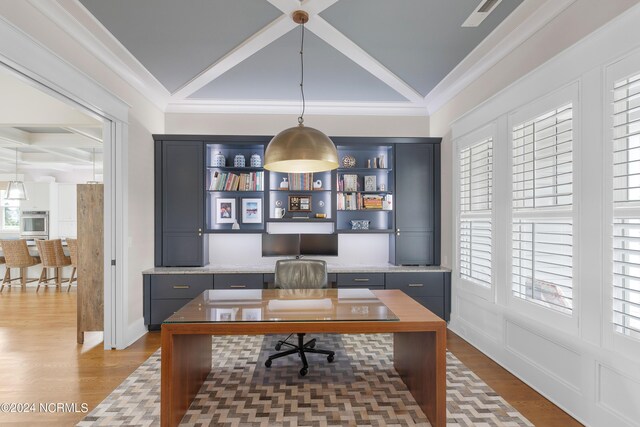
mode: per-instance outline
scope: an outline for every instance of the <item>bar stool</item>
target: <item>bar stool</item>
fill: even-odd
[[[4,286],[18,285],[22,286],[22,290],[26,290],[26,284],[35,281],[36,279],[27,280],[27,268],[39,264],[39,259],[30,255],[25,239],[21,239],[19,240],[0,240],[0,245],[2,248],[5,260],[6,270],[0,289],[1,293],[4,287]],[[20,268],[20,277],[11,279],[11,268]],[[20,283],[11,283],[16,280],[20,280]]]
[[[63,249],[62,244],[60,239],[55,239],[51,240],[36,240],[36,242],[42,263],[43,268],[36,291],[37,293],[41,285],[47,286],[52,285],[48,282],[51,280],[55,280],[56,289],[60,290],[62,282],[62,267],[71,265],[70,257],[65,255]],[[55,275],[53,278],[49,278],[47,273],[49,268],[55,268]]]
[[[66,238],[66,241],[70,256],[71,264],[73,268],[71,274],[69,278],[69,283],[67,291],[69,292],[73,281],[77,281],[77,265],[78,258],[77,239]]]

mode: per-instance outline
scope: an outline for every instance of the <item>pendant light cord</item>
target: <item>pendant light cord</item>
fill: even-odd
[[[304,23],[300,24],[302,28],[301,33],[301,45],[300,52],[301,74],[300,89],[302,101],[302,110],[301,114],[298,118],[298,122],[301,126],[304,121],[303,117],[305,112],[305,98],[303,85],[304,83],[304,60],[303,53],[304,41],[305,27]]]
[[[17,146],[15,149],[15,180],[17,183],[18,179],[18,157]]]

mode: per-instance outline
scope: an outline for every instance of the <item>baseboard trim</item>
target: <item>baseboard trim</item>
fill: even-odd
[[[127,347],[134,343],[136,341],[147,333],[147,329],[144,323],[144,317],[140,317],[128,326],[125,339],[126,338],[125,342],[127,343]]]

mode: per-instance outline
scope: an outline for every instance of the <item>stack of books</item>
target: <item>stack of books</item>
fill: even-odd
[[[379,195],[364,195],[362,199],[363,203],[363,208],[366,209],[382,209],[383,207],[383,201],[384,197]]]
[[[289,186],[289,190],[296,191],[308,191],[313,190],[313,173],[288,173]]]
[[[215,171],[211,171],[211,176],[209,188],[210,191],[263,191],[263,171],[258,172],[242,173],[238,174],[234,173]]]

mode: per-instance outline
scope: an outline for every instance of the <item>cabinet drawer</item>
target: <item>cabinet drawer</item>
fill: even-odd
[[[274,288],[275,274],[271,273],[267,273],[263,275],[263,280],[265,284],[265,287],[270,288]],[[336,279],[336,273],[328,273],[328,288],[335,287]]]
[[[192,300],[190,299],[163,299],[161,300],[155,300],[151,302],[151,314],[150,318],[151,320],[150,324],[161,324],[165,320],[172,315],[189,302]]]
[[[414,301],[415,300],[428,309],[436,315],[445,320],[444,303],[444,297],[413,297]]]
[[[421,296],[428,297],[433,296],[444,297],[444,282],[443,273],[388,273],[385,278],[386,284],[386,289],[398,289],[411,296]]]
[[[213,289],[213,275],[187,275],[169,274],[167,275],[153,275],[151,278],[151,299],[193,299],[207,289]]]
[[[214,274],[214,289],[263,289],[263,274]]]
[[[384,273],[337,273],[337,287],[341,287],[349,285],[353,285],[362,287],[381,286],[385,285]]]
[[[369,284],[369,285],[365,284],[361,284],[357,285],[350,284],[348,285],[340,285],[339,288],[344,289],[362,289],[379,290],[383,290],[385,289],[384,285],[373,285]]]

